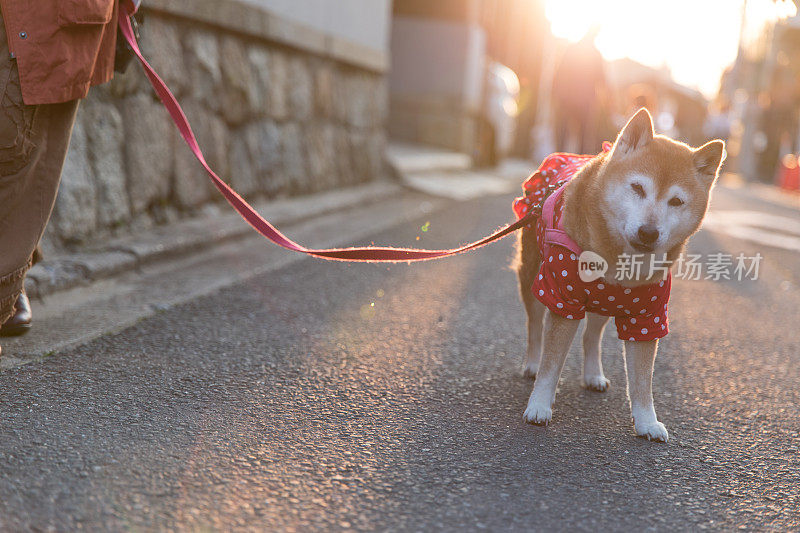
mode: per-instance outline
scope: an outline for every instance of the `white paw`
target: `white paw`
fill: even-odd
[[[523,377],[535,380],[538,370],[538,364],[528,363],[523,365],[522,373]]]
[[[585,387],[591,390],[601,392],[605,392],[608,388],[610,383],[608,379],[602,375],[584,376],[583,380]]]
[[[523,415],[523,418],[525,422],[533,424],[546,425],[551,421],[552,415],[552,409],[543,405],[538,405],[530,401]]]
[[[653,441],[663,442],[667,442],[669,438],[669,435],[665,425],[657,421],[656,422],[645,424],[635,424],[635,429],[637,436]]]

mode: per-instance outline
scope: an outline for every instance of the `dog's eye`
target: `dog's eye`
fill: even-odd
[[[632,182],[631,187],[640,197],[644,198],[646,195],[644,190],[640,183],[633,183]]]
[[[680,206],[684,204],[683,200],[677,197],[673,197],[668,201],[668,205],[676,207]]]

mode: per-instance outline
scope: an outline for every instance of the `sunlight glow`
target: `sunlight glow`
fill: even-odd
[[[658,0],[547,0],[546,13],[554,36],[574,41],[580,40],[594,25],[600,30],[595,44],[606,59],[611,60],[627,57],[651,67],[667,66],[678,83],[698,89],[708,97],[716,95],[722,71],[736,59],[744,0],[674,0],[667,2]],[[796,8],[790,0],[748,0],[747,10],[748,26],[757,26],[768,21],[796,15]]]

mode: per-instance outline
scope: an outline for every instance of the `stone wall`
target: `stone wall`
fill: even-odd
[[[367,65],[291,45],[305,41],[297,32],[309,31],[309,42],[315,42],[313,31],[293,23],[290,38],[282,41],[275,17],[265,18],[263,35],[253,18],[263,15],[232,0],[205,2],[190,0],[178,12],[166,7],[168,2],[151,1],[142,32],[142,50],[180,100],[211,166],[246,199],[277,198],[354,185],[383,176],[387,98],[385,70],[375,68],[374,53]],[[62,248],[173,221],[223,201],[177,132],[136,63],[106,86],[96,87],[81,104],[53,216],[45,238],[45,250]],[[226,16],[202,17],[205,4]],[[242,23],[226,25],[225,18]]]

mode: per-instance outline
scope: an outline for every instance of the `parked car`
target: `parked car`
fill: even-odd
[[[520,91],[520,85],[519,78],[513,70],[506,66],[495,61],[490,61],[487,66],[486,71],[483,105],[478,123],[479,130],[478,143],[475,152],[475,163],[480,166],[494,166],[510,152],[513,144]]]

